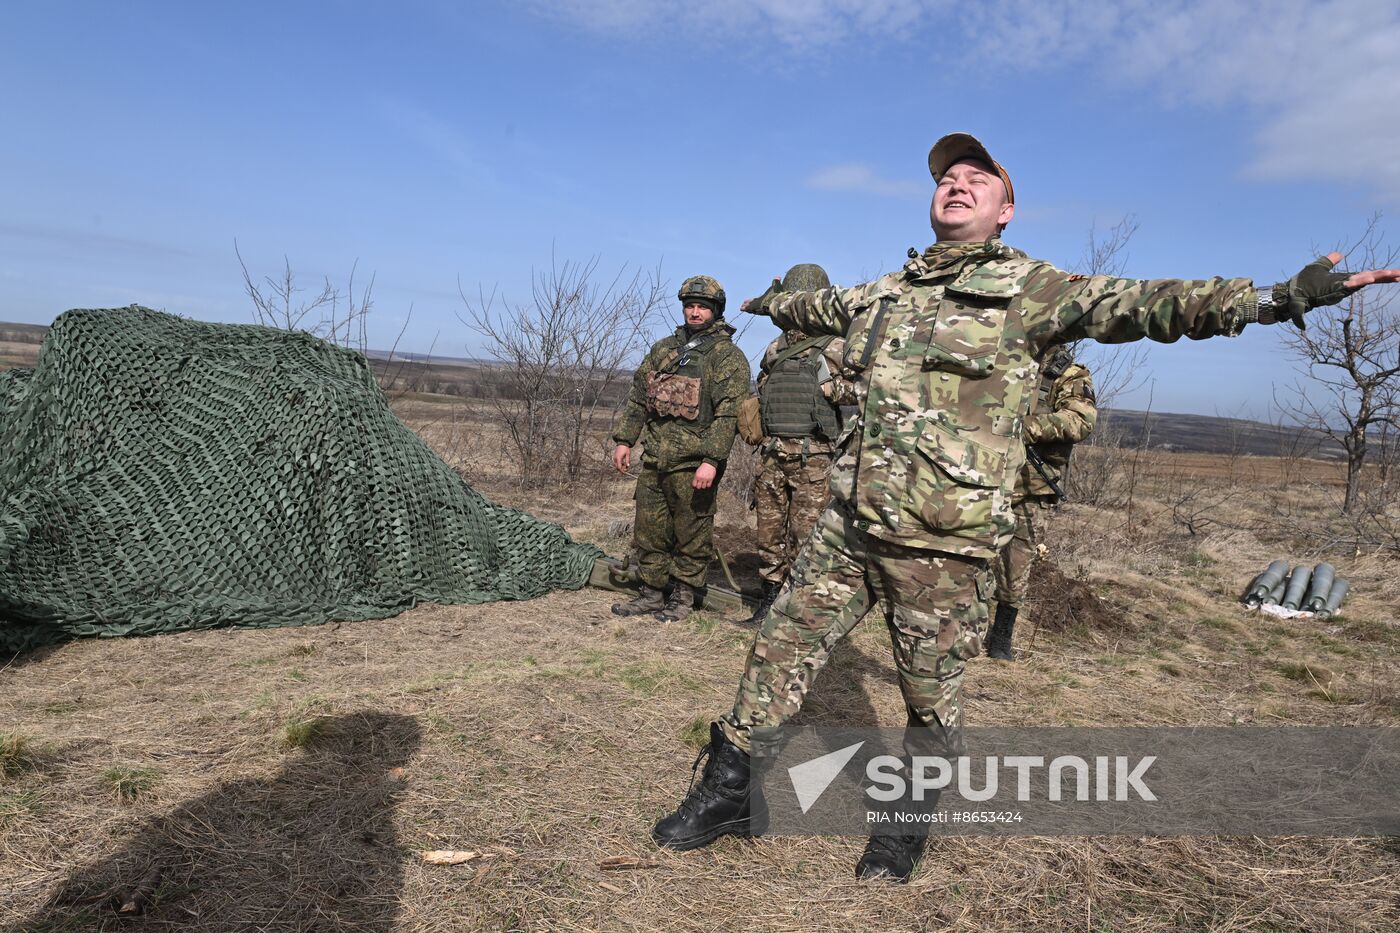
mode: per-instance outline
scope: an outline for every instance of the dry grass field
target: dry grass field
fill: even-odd
[[[681,797],[707,721],[729,705],[752,630],[735,620],[705,614],[672,626],[611,616],[611,594],[584,589],[525,602],[466,607],[425,605],[388,620],[297,629],[204,632],[134,640],[84,641],[0,663],[0,928],[20,930],[1104,930],[1392,930],[1400,927],[1400,846],[1393,840],[1274,838],[938,838],[909,887],[858,885],[851,874],[862,843],[846,838],[726,840],[687,855],[657,850],[648,828]],[[1338,467],[1303,463],[1288,487],[1276,481],[1285,465],[1268,459],[1144,453],[1105,482],[1100,503],[1062,507],[1050,543],[1055,573],[1040,574],[1013,665],[974,661],[967,676],[968,720],[975,725],[1161,725],[1400,724],[1397,556],[1350,543],[1322,506]],[[580,490],[523,494],[512,484],[507,452],[484,412],[440,396],[409,396],[395,402],[401,415],[486,495],[534,511],[618,556],[625,551],[631,484],[601,472]],[[905,720],[882,625],[868,621],[835,654],[802,715],[802,722],[898,726]],[[1328,622],[1288,622],[1245,612],[1235,599],[1251,575],[1274,557],[1331,560],[1354,585],[1344,615]],[[751,517],[737,496],[724,496],[720,538],[743,575]],[[430,849],[475,852],[459,865],[425,865]],[[1182,496],[1206,512],[1183,525]],[[1065,589],[1081,585],[1097,596],[1067,601]]]

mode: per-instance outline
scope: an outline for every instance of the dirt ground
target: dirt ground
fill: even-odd
[[[612,593],[584,590],[521,602],[467,607],[424,605],[391,619],[296,629],[199,632],[144,639],[78,642],[0,662],[0,859],[0,928],[18,930],[1061,930],[1387,930],[1400,928],[1400,846],[1383,840],[1276,838],[941,838],[907,888],[858,884],[851,873],[862,843],[846,838],[724,840],[697,852],[671,855],[650,843],[648,828],[683,795],[707,722],[730,705],[752,628],[707,614],[672,626],[611,616]],[[979,725],[1093,725],[1400,724],[1396,561],[1382,553],[1342,554],[1333,562],[1355,583],[1346,614],[1327,623],[1278,620],[1245,612],[1234,600],[1251,575],[1285,551],[1237,526],[1188,535],[1146,493],[1129,525],[1121,508],[1066,505],[1056,518],[1051,560],[1017,638],[1017,663],[973,662],[965,681],[969,722]],[[631,487],[620,477],[567,497],[514,490],[482,420],[431,399],[408,399],[399,411],[484,493],[530,509],[617,555],[625,549]],[[905,721],[882,624],[870,619],[835,654],[804,709],[802,722],[897,726]],[[743,545],[752,517],[730,496],[721,515],[722,541],[743,578],[753,569]],[[1093,611],[1064,615],[1036,603],[1067,591],[1074,606],[1091,590]],[[425,865],[420,853],[439,849],[476,853],[459,865]]]

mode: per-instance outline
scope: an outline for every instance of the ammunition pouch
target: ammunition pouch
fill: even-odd
[[[763,443],[764,437],[761,406],[759,398],[755,396],[749,396],[740,403],[737,413],[738,433],[744,441],[752,445],[757,446]]]
[[[652,372],[646,376],[646,405],[649,412],[658,415],[694,421],[699,418],[701,406],[701,379],[676,373]]]

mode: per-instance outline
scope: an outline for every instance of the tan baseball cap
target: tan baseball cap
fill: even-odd
[[[1014,189],[1008,173],[990,154],[984,145],[972,135],[964,133],[953,133],[943,137],[936,142],[930,151],[928,159],[929,168],[933,178],[938,181],[951,166],[964,159],[970,158],[975,159],[993,167],[1004,182],[1009,202],[1014,204]]]

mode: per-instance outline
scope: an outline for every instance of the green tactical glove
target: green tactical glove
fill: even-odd
[[[741,307],[742,311],[752,314],[765,316],[769,315],[769,306],[775,297],[783,291],[781,279],[774,278],[769,288],[760,296],[746,300]]]
[[[1307,311],[1325,305],[1335,305],[1360,288],[1346,287],[1342,283],[1350,277],[1349,273],[1332,272],[1334,264],[1328,257],[1322,256],[1307,265],[1286,283],[1279,283],[1273,286],[1269,294],[1260,294],[1259,319],[1262,324],[1289,320],[1301,329],[1305,329],[1304,316]]]

